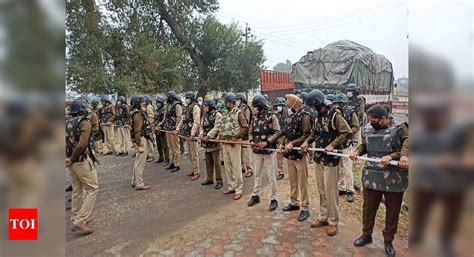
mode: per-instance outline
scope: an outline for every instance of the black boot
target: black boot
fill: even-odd
[[[128,156],[128,152],[126,151],[124,152],[123,152],[121,156]]]
[[[212,185],[213,183],[213,181],[211,180],[206,180],[206,181],[201,183],[201,185]]]
[[[171,169],[170,172],[173,173],[174,173],[180,170],[180,167],[178,166],[173,166],[175,167]]]
[[[298,206],[292,205],[291,203],[286,206],[282,208],[282,211],[288,212],[289,211],[293,211],[300,210],[300,207]]]
[[[391,241],[384,241],[385,251],[389,257],[395,256],[395,250]]]
[[[310,216],[310,212],[308,211],[301,211],[299,215],[297,220],[300,222],[304,221],[305,220]]]
[[[165,161],[163,159],[159,159],[154,163],[162,163]]]
[[[218,190],[223,187],[223,182],[222,181],[218,181],[217,180],[216,185],[214,188],[217,190]]]
[[[165,167],[169,166],[170,164],[171,163],[167,160],[165,160],[163,164]]]
[[[260,197],[256,195],[253,195],[247,204],[249,207],[252,206],[256,205],[256,204],[260,203]]]
[[[354,246],[357,247],[361,247],[367,244],[372,243],[372,236],[363,235],[361,236],[354,241]]]
[[[168,165],[165,169],[167,170],[171,170],[175,168],[176,166],[172,163]]]
[[[276,210],[278,207],[278,201],[274,199],[273,201],[272,199],[269,206],[269,210],[270,212]]]

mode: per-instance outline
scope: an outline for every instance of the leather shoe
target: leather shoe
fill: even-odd
[[[122,157],[127,156],[128,156],[128,152],[123,152],[121,155]]]
[[[282,208],[282,211],[288,212],[289,211],[293,211],[300,210],[300,207],[298,206],[292,205],[291,203],[286,206]]]
[[[239,200],[241,198],[242,194],[234,194],[233,199],[235,200]]]
[[[302,222],[308,218],[309,218],[310,214],[310,212],[308,211],[301,211],[299,215],[297,220],[300,222]]]
[[[354,241],[354,246],[357,247],[361,247],[367,244],[372,243],[372,237],[373,236],[363,235],[361,236]]]
[[[226,189],[223,193],[224,194],[230,194],[235,193],[235,190]]]
[[[151,189],[151,186],[146,184],[141,187],[136,187],[135,189],[138,191],[142,191]]]
[[[192,176],[191,180],[194,181],[200,178],[200,173],[194,173],[193,178]]]
[[[166,167],[170,165],[170,162],[168,161],[166,161],[162,164]]]
[[[388,241],[384,241],[385,251],[389,257],[395,256],[395,250],[392,244],[392,242]]]
[[[193,176],[195,172],[196,171],[190,171],[190,172],[185,175],[187,176]]]
[[[73,225],[73,230],[78,231],[80,233],[85,235],[90,234],[94,232],[94,229],[91,228],[85,225]]]
[[[176,167],[175,166],[172,162],[171,164],[170,164],[164,169],[169,170],[170,170]]]
[[[327,226],[330,224],[326,221],[322,221],[318,219],[315,222],[311,223],[310,227],[313,228],[317,228],[325,226]]]
[[[256,205],[256,204],[260,203],[260,197],[257,195],[253,195],[247,204],[249,207],[252,206]]]
[[[178,166],[176,166],[170,170],[170,173],[174,173],[180,170],[180,167]]]
[[[213,184],[213,181],[207,180],[206,181],[201,183],[201,185],[209,185]]]
[[[217,190],[218,190],[223,187],[223,182],[222,181],[218,181],[217,180],[216,185],[214,188]]]
[[[154,163],[162,163],[165,161],[163,159],[159,159]]]
[[[352,192],[348,192],[347,195],[347,202],[351,203],[354,202],[354,194]]]
[[[337,234],[337,225],[329,225],[327,229],[327,231],[326,231],[328,236],[333,236]]]
[[[278,207],[278,201],[276,200],[271,200],[269,208],[270,213],[271,212],[277,209]]]

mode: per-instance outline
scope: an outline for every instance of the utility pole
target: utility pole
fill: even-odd
[[[251,34],[251,29],[248,25],[248,23],[246,23],[245,31],[246,32],[242,35],[245,36],[245,46],[247,46],[247,44],[249,36],[253,36]]]

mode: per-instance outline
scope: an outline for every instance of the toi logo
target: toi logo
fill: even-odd
[[[9,240],[37,240],[37,230],[38,226],[37,221],[37,209],[9,209]]]

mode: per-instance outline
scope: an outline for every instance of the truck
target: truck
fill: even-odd
[[[299,61],[293,64],[290,76],[290,80],[294,83],[294,89],[295,93],[307,92],[318,88],[326,94],[336,94],[340,92],[344,93],[347,85],[353,83],[358,86],[360,96],[364,98],[368,106],[378,103],[390,104],[394,81],[392,64],[385,56],[375,53],[369,48],[349,40],[341,40],[329,44],[324,47],[309,52],[305,55],[301,57]]]

